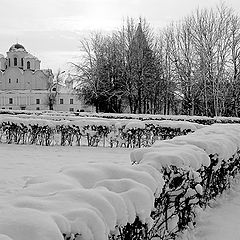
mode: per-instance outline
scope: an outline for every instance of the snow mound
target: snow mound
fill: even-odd
[[[112,205],[107,200],[104,196],[97,192],[92,189],[75,189],[73,190],[68,190],[60,191],[50,195],[39,197],[22,196],[16,199],[14,205],[15,207],[24,208],[29,208],[36,209],[41,211],[58,213],[64,215],[65,212],[70,210],[73,211],[79,208],[85,208],[95,212],[101,218],[105,225],[107,230],[111,230],[115,229],[117,216],[115,211]]]
[[[107,180],[103,180],[96,183],[95,187],[101,186],[105,187],[109,190],[118,193],[124,200],[127,207],[128,213],[128,222],[132,224],[135,220],[136,216],[138,216],[141,222],[145,223],[146,221],[149,217],[154,207],[154,198],[150,189],[146,186],[130,179],[105,179]]]
[[[179,148],[183,148],[187,146],[193,149],[193,146],[198,147],[194,149],[199,153],[195,156],[201,158],[200,163],[204,166],[209,166],[210,163],[209,158],[206,157],[206,154],[210,156],[216,156],[218,159],[218,163],[214,168],[216,171],[220,167],[223,160],[227,161],[233,157],[239,149],[240,145],[240,129],[238,124],[215,124],[198,130],[193,133],[183,136],[178,136],[170,140],[164,141],[158,141],[151,147],[157,149],[162,152],[166,148],[172,148],[172,151],[176,151],[176,145],[178,149]],[[132,152],[131,157],[132,162],[136,161],[137,163],[141,160],[143,155],[146,150],[141,150],[138,152]],[[190,166],[194,168],[191,163]],[[146,151],[152,151],[151,149]],[[195,168],[198,166],[196,164]]]
[[[151,124],[155,126],[170,128],[174,129],[178,129],[178,128],[182,131],[187,130],[196,131],[198,129],[205,127],[204,125],[191,122],[186,121],[182,121],[164,120],[145,120],[147,121],[143,121],[147,124]]]
[[[158,184],[153,176],[147,172],[141,172],[135,170],[129,166],[123,166],[119,167],[118,165],[114,164],[92,164],[87,164],[85,165],[83,164],[76,166],[64,168],[62,172],[66,175],[76,180],[85,188],[90,188],[94,186],[96,182],[105,179],[117,179],[128,178],[134,180],[147,186],[150,188],[153,194],[155,193],[158,187]]]
[[[161,173],[155,168],[148,164],[141,163],[143,164],[135,164],[133,165],[133,169],[138,171],[147,172],[154,178],[157,183],[157,191],[155,192],[155,196],[157,199],[160,195],[162,191],[162,189],[165,183],[162,173]]]
[[[63,237],[57,225],[53,219],[47,214],[33,209],[27,208],[8,208],[4,209],[1,209],[0,214],[1,215],[0,222],[0,233],[7,236],[1,239],[24,240],[28,240],[32,239],[37,240],[52,240],[54,239],[59,240],[63,240]]]
[[[31,219],[28,215],[32,212],[39,214],[39,218],[42,222],[46,218],[46,223],[53,228],[53,234],[64,234],[68,235],[75,234],[80,234],[82,239],[103,240],[107,240],[110,233],[116,231],[116,226],[126,226],[127,223],[133,223],[137,216],[144,223],[152,222],[150,215],[154,207],[154,203],[155,197],[159,195],[164,184],[163,175],[150,165],[134,166],[119,166],[115,164],[83,164],[76,166],[66,167],[60,172],[54,175],[36,177],[28,178],[24,189],[17,194],[15,198],[7,203],[21,216]],[[0,228],[0,233],[6,235],[15,240],[18,233],[10,229],[12,222],[8,219],[4,219],[7,223]],[[21,219],[16,219],[16,224],[25,224]],[[35,228],[32,228],[32,235],[37,234]],[[8,225],[9,232],[3,231]],[[36,226],[41,223],[36,221]],[[50,239],[62,239],[54,237]],[[25,211],[26,208],[30,211]]]
[[[160,171],[162,167],[170,166],[170,165],[178,167],[182,167],[187,166],[192,168],[197,171],[202,166],[210,166],[210,160],[207,154],[201,149],[195,146],[187,144],[185,145],[179,145],[166,141],[161,141],[154,146],[149,148],[137,149],[131,152],[130,156],[132,163],[146,163],[151,165]]]
[[[126,125],[124,130],[127,131],[127,130],[136,129],[145,129],[145,123],[142,121],[138,120],[138,121],[136,120],[134,121],[129,121]]]
[[[6,235],[2,234],[0,234],[0,240],[13,240],[13,239]]]

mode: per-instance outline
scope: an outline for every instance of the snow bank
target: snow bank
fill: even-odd
[[[210,166],[210,161],[209,156],[201,149],[192,145],[187,144],[185,145],[179,145],[170,143],[166,141],[161,141],[156,144],[153,147],[134,150],[130,155],[132,163],[144,163],[152,165],[160,171],[162,167],[172,166],[181,167],[187,166],[193,168],[191,169],[197,170],[201,168],[201,166]]]
[[[115,164],[79,164],[81,165],[64,168],[61,172],[54,175],[35,177],[27,179],[24,189],[17,194],[14,199],[8,201],[7,205],[11,206],[6,210],[8,213],[1,223],[0,228],[0,233],[5,235],[15,240],[22,239],[26,236],[30,237],[25,239],[38,239],[38,234],[43,239],[49,240],[55,239],[63,239],[61,234],[70,235],[76,235],[80,234],[82,239],[91,239],[104,240],[108,239],[108,235],[116,231],[116,226],[125,226],[129,223],[133,223],[137,216],[142,223],[148,223],[152,221],[150,215],[154,207],[155,196],[160,194],[164,183],[162,175],[150,166],[143,168],[139,166],[119,166]],[[30,232],[26,235],[24,228],[25,224],[31,226],[30,214],[36,215],[36,219]],[[23,232],[15,231],[15,224],[23,227]],[[18,214],[18,218],[11,220],[14,214]],[[37,224],[41,225],[38,232]],[[29,222],[24,222],[24,217]],[[42,224],[43,219],[47,220]],[[48,229],[53,229],[49,232],[48,233]],[[45,233],[42,229],[46,229]]]
[[[105,179],[107,180],[103,180],[96,183],[95,187],[102,186],[113,192],[118,193],[124,200],[127,207],[127,211],[128,221],[130,224],[134,222],[136,217],[138,216],[141,222],[145,223],[148,218],[149,218],[154,206],[154,197],[151,191],[148,187],[143,184],[137,182],[130,179]]]
[[[205,151],[209,155],[218,157],[218,163],[216,167],[215,165],[215,170],[219,169],[223,160],[227,161],[233,157],[236,153],[240,147],[240,130],[239,125],[231,124],[214,124],[214,125],[201,129],[191,134],[184,136],[178,136],[173,139],[167,142],[179,145],[189,144],[194,145],[200,148]]]
[[[131,121],[128,123],[127,123],[125,127],[125,131],[129,130],[130,129],[143,129],[145,128],[145,124],[144,122],[135,120],[136,121]]]
[[[176,129],[178,128],[182,131],[187,130],[196,131],[198,129],[205,127],[204,125],[190,122],[186,121],[182,121],[166,120],[160,120],[162,121],[156,120],[144,120],[145,124],[150,124],[156,126],[170,128]]]
[[[1,236],[1,239],[24,240],[32,240],[30,239],[39,240],[51,240],[49,239],[63,240],[63,237],[57,225],[53,219],[47,214],[41,211],[39,211],[29,208],[6,208],[0,210],[0,233],[6,236]]]
[[[13,239],[8,236],[3,234],[2,234],[0,234],[0,240],[11,240]]]
[[[156,180],[147,172],[139,172],[128,166],[123,166],[119,167],[118,165],[114,164],[99,164],[95,163],[97,164],[90,164],[71,167],[70,167],[63,169],[63,173],[66,175],[71,177],[78,181],[84,188],[92,188],[95,184],[98,181],[106,179],[117,179],[128,178],[134,180],[147,186],[150,188],[153,194],[155,193],[158,186]]]

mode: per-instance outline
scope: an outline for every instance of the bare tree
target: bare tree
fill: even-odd
[[[81,40],[81,62],[74,65],[79,83],[79,92],[88,103],[96,105],[96,111],[121,112],[126,106],[131,113],[161,113],[168,114],[172,113],[179,114],[215,116],[228,115],[239,116],[240,104],[240,32],[240,20],[233,10],[222,4],[215,8],[197,10],[192,14],[176,24],[172,24],[155,36],[146,20],[140,18],[138,22],[129,18],[119,31],[106,35],[96,33],[92,35],[90,39]]]

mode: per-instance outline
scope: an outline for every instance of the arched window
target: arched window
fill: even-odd
[[[27,69],[30,69],[30,63],[31,62],[27,61]]]
[[[18,58],[14,57],[14,66],[17,66],[17,59]]]

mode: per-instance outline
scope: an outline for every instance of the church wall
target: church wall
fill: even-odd
[[[34,66],[35,70],[39,70],[40,68],[40,62],[41,61],[37,60],[36,59],[35,64]]]
[[[24,78],[26,86],[25,89],[33,90],[34,88],[34,82],[33,84],[34,80],[34,74],[31,70],[28,70],[24,71]]]
[[[5,70],[6,66],[6,59],[4,58],[0,58],[0,70]]]
[[[3,78],[3,73],[0,69],[0,91],[1,89]]]
[[[25,84],[23,76],[21,70],[20,70],[17,68],[8,68],[3,74],[0,87],[1,90],[21,89],[23,89],[25,88]]]
[[[16,67],[23,68],[21,60],[23,58],[27,55],[27,53],[22,51],[18,51],[20,52],[7,52],[7,55],[8,61],[6,62],[8,67],[9,67],[9,58],[10,60],[10,67]],[[15,56],[17,59],[17,66],[14,66],[14,60]]]
[[[20,109],[31,110],[43,110],[48,109],[47,103],[47,99],[48,93],[46,92],[37,93],[33,92],[10,92],[4,93],[0,92],[0,108],[5,109],[22,110]]]
[[[14,91],[16,92],[10,91],[6,92],[0,91],[0,109],[24,110],[49,110],[48,101],[49,92],[47,91],[32,91],[24,90],[22,91]],[[63,93],[59,93],[56,98],[56,102],[53,107],[53,110],[60,111],[75,111],[73,112],[79,111],[83,109],[86,111],[92,111],[92,108],[88,106],[88,107],[84,106],[80,100],[79,101],[76,94]],[[73,99],[73,103],[71,105],[70,103],[70,99]],[[61,104],[61,100],[59,99],[63,99],[63,104]]]
[[[75,111],[79,110],[79,112],[82,108],[82,105],[80,99],[79,101],[76,94],[64,93],[59,93],[56,98],[56,104],[54,106],[54,110],[59,111]],[[70,99],[72,99],[73,103],[71,105],[70,103]],[[60,103],[63,101],[63,104]]]
[[[32,84],[32,89],[48,89],[49,87],[49,81],[48,76],[47,76],[40,70],[34,73]]]
[[[31,70],[27,70],[23,72],[20,69],[16,68],[8,68],[6,71],[0,74],[0,90],[22,90],[26,89],[33,90],[47,90],[49,87],[48,81],[48,77],[44,75],[42,71],[32,72]]]
[[[24,69],[28,69],[27,66],[27,62],[30,62],[30,70],[35,70],[35,59],[31,58],[25,58],[25,64]]]

